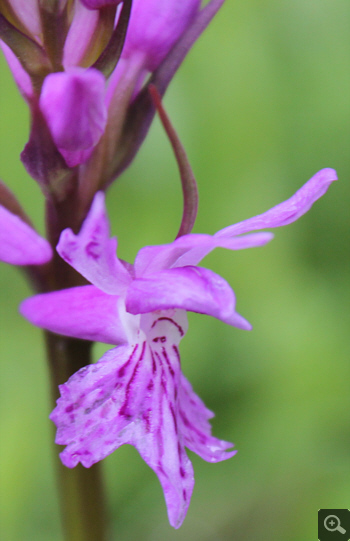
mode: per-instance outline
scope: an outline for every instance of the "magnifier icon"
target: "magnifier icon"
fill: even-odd
[[[329,515],[325,518],[324,522],[324,526],[328,531],[332,532],[337,531],[345,535],[346,531],[346,530],[340,526],[340,519],[335,515]]]

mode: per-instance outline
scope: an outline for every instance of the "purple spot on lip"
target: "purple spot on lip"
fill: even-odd
[[[86,254],[90,257],[94,259],[96,261],[100,258],[101,254],[100,252],[100,248],[99,244],[95,241],[91,241],[85,248]]]
[[[186,491],[187,490],[183,489],[183,498],[186,502],[187,499],[187,496]]]
[[[162,337],[157,337],[153,339],[153,342],[157,343],[158,342],[165,343],[166,341],[166,337],[164,336],[160,336]]]
[[[66,251],[61,250],[61,256],[66,262],[71,263],[72,261],[71,257],[65,252]]]
[[[183,478],[187,477],[186,476],[186,474],[183,468],[181,466],[180,468],[180,476]]]

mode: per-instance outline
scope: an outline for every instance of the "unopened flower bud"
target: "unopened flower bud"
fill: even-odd
[[[40,36],[41,32],[41,27],[39,11],[38,2],[37,0],[8,0],[11,7],[15,15],[18,19],[25,27],[30,32],[32,36],[36,37]]]
[[[133,0],[132,12],[122,56],[127,59],[134,54],[141,54],[145,55],[145,67],[150,71],[154,71],[165,57],[182,34],[192,22],[197,14],[201,4],[200,0]]]
[[[83,151],[88,151],[95,146],[104,132],[107,120],[107,112],[105,104],[105,79],[99,71],[92,69],[73,68],[65,72],[53,73],[45,78],[40,99],[40,107],[45,117],[55,143],[69,165],[73,166],[80,162],[78,155]]]

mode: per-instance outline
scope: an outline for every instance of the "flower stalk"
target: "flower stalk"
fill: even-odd
[[[57,474],[59,496],[65,541],[108,541],[108,520],[101,464],[96,464],[88,469],[81,466],[73,469],[66,468],[59,459],[55,448],[55,466]],[[91,342],[82,340],[59,336],[49,332],[44,332],[50,371],[52,405],[54,406],[58,397],[58,386],[68,379],[73,373],[91,362]]]

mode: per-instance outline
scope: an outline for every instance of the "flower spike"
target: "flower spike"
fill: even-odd
[[[193,227],[196,219],[198,207],[198,190],[196,181],[191,167],[184,148],[162,104],[161,97],[156,87],[150,83],[149,89],[152,99],[173,149],[178,165],[181,178],[184,206],[181,224],[176,238],[191,233]]]

